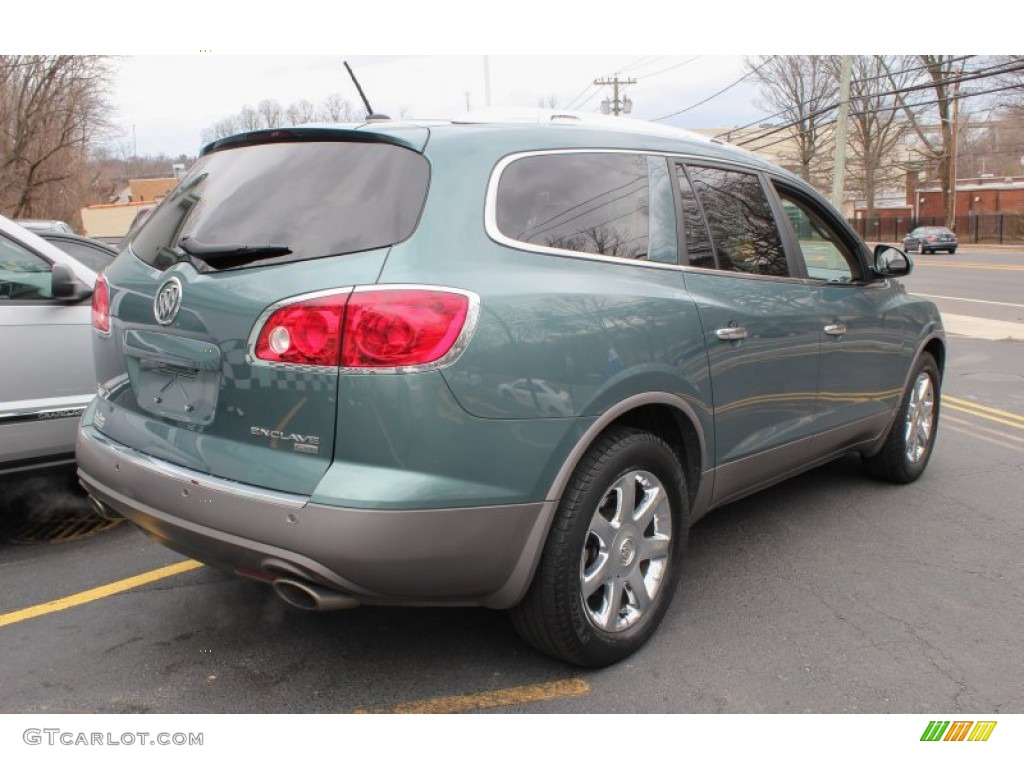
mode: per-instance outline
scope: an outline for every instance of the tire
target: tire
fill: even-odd
[[[955,254],[957,249],[955,247],[953,248],[948,249],[948,251],[950,255],[954,255]]]
[[[918,254],[921,255],[926,255],[927,251],[922,241],[918,246]]]
[[[941,381],[937,365],[931,354],[924,352],[915,364],[895,419],[882,449],[873,456],[863,458],[867,472],[876,478],[896,483],[910,483],[917,479],[924,471],[932,454],[939,421]]]
[[[687,532],[688,508],[685,479],[677,456],[667,443],[652,433],[618,426],[608,431],[590,448],[576,468],[557,511],[535,575],[525,598],[510,611],[513,624],[523,639],[541,653],[583,667],[603,667],[621,660],[638,650],[655,631],[668,608],[674,592]]]

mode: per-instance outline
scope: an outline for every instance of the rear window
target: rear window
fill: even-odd
[[[519,242],[572,251],[631,259],[648,259],[650,235],[648,162],[644,155],[608,153],[581,153],[577,154],[544,154],[515,160],[503,172],[497,190],[496,213],[498,230],[506,237]]]
[[[196,265],[203,270],[239,266],[255,266],[370,250],[401,242],[413,234],[425,200],[429,179],[429,162],[416,152],[388,144],[344,142],[299,142],[256,145],[215,152],[200,159],[173,192],[153,211],[130,243],[135,256],[160,270],[189,257],[180,246],[184,239],[210,246],[243,246],[255,249],[269,245],[282,246],[290,251],[241,260],[206,257]]]

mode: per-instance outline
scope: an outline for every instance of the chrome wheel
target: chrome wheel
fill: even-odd
[[[656,476],[646,471],[630,471],[623,475],[605,492],[590,521],[580,562],[581,597],[586,616],[595,627],[607,632],[620,632],[635,625],[645,617],[662,587],[672,548],[672,512],[668,494]]]
[[[906,459],[913,464],[919,463],[927,453],[932,432],[935,403],[934,389],[931,377],[925,370],[918,375],[911,390],[906,412],[904,442],[906,446]]]

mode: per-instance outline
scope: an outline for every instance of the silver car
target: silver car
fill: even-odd
[[[91,296],[97,272],[25,228],[0,215],[0,361],[0,438],[0,474],[73,462],[77,420],[95,393],[95,376],[91,345]]]

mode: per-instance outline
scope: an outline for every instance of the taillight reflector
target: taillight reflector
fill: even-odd
[[[92,296],[92,301],[91,322],[94,328],[100,332],[107,333],[110,331],[109,300],[109,292],[107,283],[103,274],[101,272],[96,279]]]

